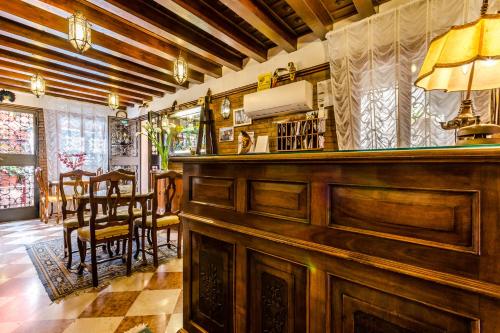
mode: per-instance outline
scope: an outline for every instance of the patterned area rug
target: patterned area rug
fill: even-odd
[[[78,252],[73,254],[73,266],[69,271],[66,267],[66,261],[64,257],[63,246],[63,238],[54,240],[38,242],[26,247],[28,254],[36,269],[39,277],[47,292],[49,297],[53,301],[60,299],[76,292],[92,289],[92,279],[90,271],[85,270],[83,275],[78,275],[77,270],[80,260]],[[126,276],[126,264],[122,262],[121,257],[114,260],[98,264],[99,289],[102,289],[109,285],[110,281],[116,278]],[[153,257],[147,254],[148,265],[144,265],[140,255],[137,260],[133,259],[132,266],[132,274],[135,272],[154,272]],[[177,255],[175,248],[169,249],[166,247],[161,247],[159,253],[159,260],[160,264]],[[97,251],[98,260],[109,258],[108,254],[99,247]],[[86,262],[90,263],[90,250],[87,250]],[[159,244],[164,243],[165,240],[159,237]],[[134,241],[133,253],[135,253],[135,243]],[[77,249],[76,243],[72,249]]]

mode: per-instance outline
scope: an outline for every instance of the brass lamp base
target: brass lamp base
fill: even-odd
[[[474,114],[471,99],[467,99],[462,101],[458,115],[453,119],[447,122],[441,122],[441,127],[446,130],[455,129],[457,130],[457,145],[491,144],[500,144],[500,137],[496,137],[499,132],[500,134],[500,126],[493,124],[481,124],[479,116]]]

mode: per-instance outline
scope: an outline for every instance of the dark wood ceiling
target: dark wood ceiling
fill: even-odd
[[[296,51],[298,38],[311,33],[322,39],[336,21],[358,14],[363,18],[375,13],[375,6],[386,0],[34,0],[9,0],[2,2],[0,9],[0,88],[22,91],[29,91],[30,76],[38,72],[45,77],[47,84],[47,94],[56,96],[105,104],[107,93],[112,92],[119,93],[122,107],[133,106],[196,84],[203,83],[205,75],[218,78],[222,75],[222,65],[237,71],[242,69],[245,58],[250,58],[260,62],[266,61],[269,49],[278,46],[288,52]],[[66,19],[79,9],[92,24],[92,48],[80,56],[67,41],[68,24]],[[189,62],[188,81],[180,86],[173,77],[173,62],[180,54]]]

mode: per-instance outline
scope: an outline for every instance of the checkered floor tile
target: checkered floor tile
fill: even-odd
[[[0,332],[5,333],[15,332],[60,333],[92,332],[107,333],[124,332],[138,325],[145,323],[155,333],[175,333],[182,325],[182,259],[173,258],[163,264],[153,273],[135,273],[131,276],[117,279],[101,292],[91,292],[70,296],[58,303],[51,303],[26,252],[24,245],[39,241],[50,240],[62,236],[62,227],[53,223],[44,224],[37,220],[4,223],[0,224]]]

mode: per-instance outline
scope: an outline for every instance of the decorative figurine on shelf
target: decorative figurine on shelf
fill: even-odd
[[[80,153],[71,154],[62,152],[58,152],[57,155],[59,159],[63,164],[65,166],[69,169],[73,170],[73,171],[80,168],[84,165],[86,159],[86,155],[84,152]]]
[[[205,138],[205,142],[206,154],[217,154],[217,139],[215,131],[215,125],[213,112],[211,109],[212,97],[210,88],[207,93],[203,100],[202,105],[201,103],[202,109],[200,115],[199,129],[197,142],[196,153],[198,156],[201,152],[203,142],[203,138]]]
[[[272,82],[271,86],[272,88],[276,87],[279,77],[283,72],[288,73],[290,81],[294,81],[295,80],[296,72],[296,68],[293,62],[289,62],[287,66],[287,68],[277,68],[274,72],[272,78]]]
[[[0,89],[0,103],[3,102],[14,102],[16,98],[15,94],[13,92],[6,90],[2,89],[1,91]]]

